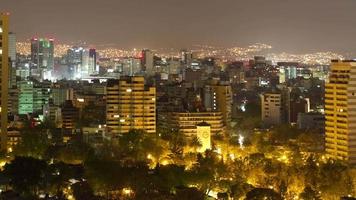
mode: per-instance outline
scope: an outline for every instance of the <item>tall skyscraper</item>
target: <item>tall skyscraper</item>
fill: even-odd
[[[10,32],[9,35],[9,57],[12,62],[15,61],[16,61],[16,34],[12,32]]]
[[[97,60],[97,56],[96,49],[89,49],[89,54],[88,71],[89,75],[95,74],[100,71],[97,68],[97,64],[96,66]]]
[[[9,33],[8,39],[9,41],[9,49],[8,47],[9,53],[9,88],[15,88],[16,86],[16,36],[14,33],[10,32]]]
[[[40,80],[49,79],[51,79],[51,74],[54,67],[54,41],[53,39],[41,38],[32,38],[31,41],[31,65],[32,63],[31,69],[32,75],[36,77]]]
[[[326,120],[325,125],[325,143],[326,152],[330,157],[347,161],[352,164],[356,164],[356,61],[333,61],[331,67],[331,73],[328,82],[325,87],[325,116]]]
[[[8,51],[9,45],[9,14],[5,13],[1,13],[0,16],[0,70],[1,68],[0,75],[1,77],[0,82],[1,86],[0,91],[0,122],[1,128],[0,137],[1,141],[0,142],[1,146],[0,149],[2,150],[6,150],[7,136],[7,126],[8,122],[7,118],[8,108],[8,86],[9,64],[9,49]]]
[[[73,74],[71,74],[72,77],[70,78],[76,79],[80,79],[82,76],[82,72],[86,70],[84,69],[87,68],[83,66],[83,60],[84,48],[80,47],[73,47],[69,49],[68,48],[66,58],[66,62],[69,68],[73,69]]]
[[[149,75],[153,75],[155,73],[154,68],[154,55],[152,51],[148,49],[143,49],[145,50],[142,50],[141,58],[141,62],[143,70]]]
[[[126,76],[119,79],[108,80],[107,87],[107,104],[106,113],[107,127],[112,134],[120,134],[127,133],[131,129],[141,129],[149,133],[156,133],[156,88],[154,87],[145,86],[144,77],[138,76]]]

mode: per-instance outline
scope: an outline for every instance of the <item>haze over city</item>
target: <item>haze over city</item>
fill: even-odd
[[[192,1],[160,0],[147,1],[135,0],[109,0],[101,1],[91,0],[83,1],[63,0],[59,1],[37,0],[0,0],[1,9],[11,13],[12,31],[17,33],[18,41],[24,41],[34,36],[48,36],[55,37],[58,42],[65,43],[84,41],[94,45],[110,45],[121,48],[183,48],[190,47],[195,44],[203,44],[228,47],[239,46],[246,46],[258,42],[272,45],[275,52],[285,51],[291,53],[309,53],[319,51],[332,51],[340,53],[356,52],[356,41],[354,37],[356,33],[356,14],[353,10],[356,6],[356,0],[342,0],[338,1],[330,0],[301,0],[297,1],[289,0],[196,0]]]

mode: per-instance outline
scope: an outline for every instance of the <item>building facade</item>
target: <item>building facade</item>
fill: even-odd
[[[338,159],[345,160],[352,164],[356,164],[356,61],[332,61],[331,70],[329,81],[325,87],[325,147],[327,155],[333,158]]]
[[[197,134],[197,125],[203,122],[208,123],[210,126],[211,134],[220,134],[224,133],[225,129],[225,127],[223,121],[223,114],[220,112],[174,112],[176,113],[172,113],[172,116],[171,123],[178,127],[179,131],[180,131],[187,136],[196,136]]]
[[[266,125],[277,125],[281,123],[282,121],[283,116],[282,95],[279,93],[266,93],[261,95],[261,116],[262,122]]]
[[[207,111],[211,111],[215,112],[219,111],[224,114],[223,115],[223,119],[225,126],[229,126],[231,121],[232,103],[232,90],[230,85],[216,84],[212,85],[209,85],[205,86],[204,97],[204,105],[207,110]]]
[[[3,14],[0,14],[0,70],[1,68],[0,75],[1,77],[0,82],[1,86],[0,93],[0,127],[1,125],[0,134],[0,139],[1,139],[0,143],[1,145],[0,149],[2,150],[6,150],[7,138],[8,113],[8,86],[9,64],[9,52],[8,48],[9,40],[8,36],[9,34],[9,14],[5,13],[1,13]]]
[[[107,122],[108,131],[114,134],[123,134],[128,132],[132,129],[141,129],[148,133],[156,133],[156,88],[154,87],[145,86],[145,81],[143,76],[126,76],[116,79],[108,80],[107,87],[106,124]]]
[[[54,40],[52,39],[40,38],[32,38],[31,41],[31,72],[32,76],[33,76],[39,79],[39,80],[50,79],[52,78],[52,73],[54,66]]]

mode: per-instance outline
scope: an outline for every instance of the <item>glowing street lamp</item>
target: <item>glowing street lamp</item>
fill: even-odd
[[[242,149],[244,148],[243,144],[244,142],[244,138],[240,133],[239,135],[238,142],[240,146],[241,150]]]

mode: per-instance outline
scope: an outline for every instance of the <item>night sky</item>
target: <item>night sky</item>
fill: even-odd
[[[243,46],[257,42],[271,44],[277,52],[286,51],[292,53],[304,53],[317,51],[356,52],[356,0],[0,0],[0,10],[11,12],[11,29],[17,34],[20,42],[33,36],[52,36],[61,42],[69,42],[82,40],[92,44],[113,44],[118,47],[129,48],[135,47],[139,48],[146,47],[150,48],[171,47],[177,48],[188,47],[194,44],[209,44],[219,46]]]

